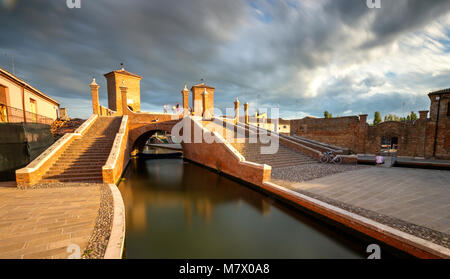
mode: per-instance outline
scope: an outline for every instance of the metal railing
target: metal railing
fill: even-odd
[[[39,123],[51,125],[54,121],[54,119],[45,116],[30,112],[26,111],[25,112],[21,109],[16,108],[0,104],[0,123],[19,123],[23,122],[30,123]]]

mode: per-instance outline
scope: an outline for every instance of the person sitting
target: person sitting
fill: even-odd
[[[382,154],[379,153],[377,154],[375,160],[376,158],[376,164],[379,165],[384,164],[384,157],[380,155]]]

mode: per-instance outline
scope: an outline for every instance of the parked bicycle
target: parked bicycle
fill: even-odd
[[[341,164],[342,162],[342,157],[336,154],[332,151],[327,151],[329,152],[324,152],[321,157],[320,160],[321,163],[328,163]]]

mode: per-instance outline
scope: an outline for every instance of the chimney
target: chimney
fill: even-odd
[[[424,111],[419,111],[420,119],[427,119],[428,115],[429,110],[428,112],[428,110]]]
[[[366,124],[367,122],[367,116],[369,115],[365,114],[361,114],[363,115],[359,115],[360,119],[360,124]]]

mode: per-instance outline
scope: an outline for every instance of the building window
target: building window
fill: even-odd
[[[31,98],[30,99],[30,108],[31,118],[33,122],[37,122],[37,105],[36,100],[35,100]]]
[[[8,104],[7,99],[7,88],[1,85],[0,86],[0,122],[8,122],[8,113],[7,108]]]
[[[6,105],[0,103],[0,123],[1,123],[4,122],[2,123],[8,122],[7,109]]]
[[[448,102],[447,105],[447,116],[450,117],[450,102]]]
[[[399,145],[398,142],[398,137],[394,137],[386,136],[387,137],[382,137],[381,142],[381,151],[385,151],[389,152],[390,151],[394,151],[398,150]]]

